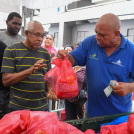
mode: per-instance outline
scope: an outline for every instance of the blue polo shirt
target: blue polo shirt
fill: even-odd
[[[121,33],[122,41],[120,47],[116,50],[108,57],[104,49],[102,48],[98,45],[94,35],[87,38],[73,51],[70,54],[74,57],[75,61],[75,65],[79,65],[82,66],[86,65],[87,84],[88,96],[86,106],[86,110],[87,114],[91,117],[105,115],[122,113],[131,111],[132,103],[132,93],[130,93],[125,96],[119,96],[115,93],[113,91],[109,97],[105,96],[104,90],[108,85],[110,81],[111,80],[115,80],[118,82],[125,82],[129,83],[133,81],[131,80],[134,79],[134,46],[131,42],[124,38],[122,34]]]

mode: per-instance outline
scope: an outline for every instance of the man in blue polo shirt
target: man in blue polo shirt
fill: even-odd
[[[68,58],[72,64],[72,66],[77,65],[83,66],[86,65],[88,96],[86,106],[86,117],[92,117],[104,115],[115,114],[127,112],[131,112],[132,102],[132,93],[134,90],[134,83],[132,83],[132,79],[134,79],[134,46],[131,42],[124,38],[122,34],[120,32],[120,26],[121,24],[119,19],[116,15],[110,13],[103,15],[98,21],[95,28],[96,35],[90,36],[83,41],[75,50],[68,54],[65,50],[59,50],[57,56],[62,59],[64,55],[68,55]],[[113,92],[107,97],[105,93],[104,94],[104,90],[108,85],[111,80],[116,80],[120,84],[116,86],[113,86]]]

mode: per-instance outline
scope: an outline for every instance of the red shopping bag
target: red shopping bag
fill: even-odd
[[[122,123],[117,125],[109,125],[101,126],[100,134],[130,134],[129,130],[128,129],[127,122]],[[133,133],[132,132],[132,134],[133,134]]]
[[[58,125],[57,126],[57,134],[85,134],[83,132],[70,124],[63,122],[59,121]]]
[[[134,114],[132,114],[128,116],[128,121],[127,119],[128,124],[126,125],[128,125],[128,129],[131,134],[134,134]]]
[[[91,129],[87,129],[84,133],[85,134],[95,134],[95,131]]]
[[[68,60],[65,56],[64,61],[63,61],[57,58],[53,59],[53,62],[56,66],[53,68],[48,72],[46,74],[44,77],[44,80],[49,83],[52,87],[54,91],[58,98],[63,99],[65,99],[75,97],[78,95],[78,89],[77,78],[74,70],[73,69],[71,64],[69,60]]]
[[[58,121],[58,116],[57,114],[52,112],[36,111],[30,111],[30,123],[27,129],[22,133],[20,134],[57,134],[57,127],[59,120]]]
[[[66,121],[66,117],[65,108],[64,108],[61,113],[61,121]]]
[[[37,111],[23,110],[18,110],[20,111],[15,111],[5,115],[0,121],[0,134],[57,134],[57,126],[59,121],[58,119],[58,115],[56,113],[52,112]]]
[[[30,123],[30,110],[21,110],[23,111],[19,110],[21,111],[15,111],[5,115],[0,121],[0,134],[19,134],[25,131],[29,125]]]

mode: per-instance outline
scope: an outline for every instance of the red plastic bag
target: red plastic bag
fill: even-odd
[[[134,134],[134,114],[132,114],[128,116],[128,121],[127,119],[128,125],[128,129],[130,133],[131,131],[131,134]]]
[[[26,130],[30,122],[30,111],[28,110],[24,110],[20,111],[15,111],[5,115],[0,121],[0,134],[19,134]]]
[[[95,131],[91,129],[87,129],[84,133],[85,134],[95,134]]]
[[[101,126],[100,134],[130,134],[127,126],[127,122],[123,122],[125,123],[122,123],[118,125],[111,125]]]
[[[27,130],[20,134],[57,134],[57,126],[59,119],[58,121],[58,117],[57,114],[52,112],[36,111],[31,111],[30,114],[31,118],[30,119],[30,123],[27,129]]]
[[[44,80],[50,84],[54,92],[56,93],[56,87],[57,79],[59,74],[60,68],[56,66],[54,67],[45,74],[44,79]]]
[[[115,130],[116,134],[130,134],[128,128],[127,124],[129,123],[125,122],[123,123],[122,123],[118,125],[116,125],[116,129]]]
[[[0,121],[0,134],[57,134],[57,130],[58,118],[57,114],[52,112],[36,111],[25,110],[21,110],[19,111],[15,111],[5,115]]]
[[[78,95],[78,89],[77,78],[74,70],[73,69],[71,64],[70,61],[69,62],[65,56],[64,61],[63,61],[57,58],[53,59],[53,62],[56,66],[53,68],[48,72],[46,74],[44,77],[44,80],[48,82],[52,87],[54,91],[58,98],[63,99],[65,99],[75,97]]]
[[[100,134],[115,134],[114,131],[114,129],[115,125],[107,125],[105,126],[101,126]]]
[[[66,117],[65,108],[64,108],[61,113],[61,121],[66,121]]]
[[[75,127],[70,124],[63,122],[59,121],[57,129],[57,134],[84,134],[84,133]]]

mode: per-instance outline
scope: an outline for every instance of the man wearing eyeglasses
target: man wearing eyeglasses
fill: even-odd
[[[3,83],[5,87],[10,86],[11,97],[10,98],[10,102],[8,106],[9,112],[15,111],[18,110],[29,109],[33,111],[48,111],[48,101],[47,94],[52,94],[50,98],[55,101],[58,100],[58,99],[54,93],[52,93],[52,89],[50,85],[44,81],[43,77],[51,68],[51,58],[47,50],[41,47],[40,47],[45,36],[44,30],[41,24],[37,21],[30,21],[27,26],[26,30],[25,31],[26,40],[22,42],[14,44],[7,48],[6,49],[3,58],[2,70],[0,71],[4,74],[2,74]]]

